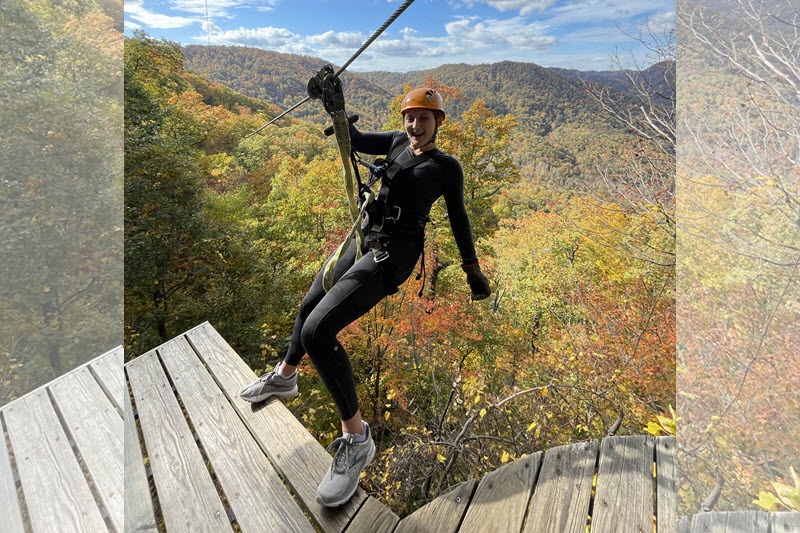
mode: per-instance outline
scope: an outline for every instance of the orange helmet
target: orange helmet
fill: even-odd
[[[425,109],[430,109],[440,114],[443,119],[446,115],[444,111],[443,100],[440,94],[435,89],[427,88],[419,88],[409,91],[405,96],[401,105],[401,114],[404,115],[407,110],[420,108]]]

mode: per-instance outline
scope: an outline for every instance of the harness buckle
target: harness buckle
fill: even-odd
[[[382,249],[378,250],[377,251],[373,250],[373,256],[374,260],[376,263],[380,263],[384,261],[389,258],[389,254],[386,250]]]
[[[399,220],[401,216],[402,210],[400,206],[389,206],[385,218],[389,218],[390,220],[397,221]],[[394,216],[391,215],[391,211],[392,209],[396,209],[398,213]]]

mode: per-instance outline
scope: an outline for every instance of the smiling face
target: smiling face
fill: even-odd
[[[437,125],[441,124],[441,120],[433,110],[421,108],[409,109],[404,113],[404,129],[408,136],[412,150],[416,152],[429,150],[435,148],[434,143],[428,144],[435,132]]]

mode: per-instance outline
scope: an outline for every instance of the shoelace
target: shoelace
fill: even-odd
[[[258,378],[258,381],[266,383],[270,383],[274,381],[277,376],[277,374],[275,371],[271,371],[264,374]]]
[[[331,443],[326,449],[329,451],[337,444],[341,444],[334,457],[333,462],[333,470],[338,473],[343,473],[345,472],[350,461],[349,458],[355,443],[355,436],[350,434],[346,435],[343,435],[335,439]]]

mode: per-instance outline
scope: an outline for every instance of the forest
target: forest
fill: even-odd
[[[379,450],[363,486],[403,516],[462,481],[483,474],[525,454],[563,444],[616,434],[674,434],[675,366],[675,254],[674,151],[667,142],[650,144],[604,110],[630,111],[629,98],[609,89],[583,87],[568,77],[535,67],[526,76],[542,75],[550,91],[518,98],[512,110],[488,99],[467,97],[475,81],[455,79],[444,66],[437,78],[422,80],[442,92],[450,112],[436,143],[460,161],[465,174],[465,197],[479,256],[495,292],[490,300],[472,303],[442,201],[434,206],[426,236],[426,277],[411,277],[398,292],[339,334],[353,364],[363,414],[372,427]],[[333,142],[322,135],[323,122],[289,117],[253,136],[244,138],[278,113],[277,107],[233,91],[189,69],[186,54],[178,45],[138,33],[125,44],[125,357],[132,358],[207,319],[258,374],[272,368],[284,355],[299,302],[328,254],[340,243],[348,225],[341,164]],[[325,389],[307,358],[301,365],[300,396],[285,403],[324,446],[338,436],[339,420]],[[378,83],[349,83],[343,76],[347,101],[366,102],[376,93],[386,101],[380,129],[399,129],[399,105],[404,90],[376,89]],[[192,54],[217,54],[280,60],[276,72],[287,72],[286,57],[231,48],[203,47]],[[304,84],[313,69],[307,58],[295,58],[296,73],[269,79],[271,84]],[[647,201],[630,195],[635,180],[646,180],[655,196]],[[510,80],[519,78],[521,65],[497,64],[489,69]],[[287,98],[271,103],[286,108]],[[525,101],[538,113],[525,112]]]

